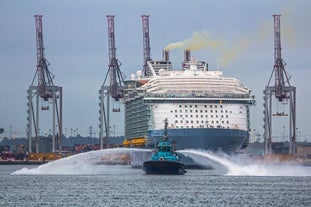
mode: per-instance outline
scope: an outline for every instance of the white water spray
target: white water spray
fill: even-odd
[[[179,150],[178,152],[190,157],[200,156],[220,164],[228,169],[227,175],[240,176],[311,176],[311,167],[307,167],[296,164],[290,163],[265,163],[257,161],[245,156],[237,156],[239,155],[230,156],[225,154],[219,155],[221,154],[216,154],[208,151],[192,150]]]
[[[125,165],[126,159],[131,158],[133,152],[147,152],[152,151],[145,149],[123,148],[116,148],[112,149],[107,149],[87,152],[70,156],[68,157],[57,160],[32,168],[23,168],[10,174],[12,175],[31,174],[29,175],[40,174],[59,174],[64,175],[87,174],[115,174],[130,173],[131,165]]]

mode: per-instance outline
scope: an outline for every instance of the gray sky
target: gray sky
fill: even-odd
[[[190,38],[194,32],[208,34],[209,41],[222,41],[222,48],[207,48],[191,52],[194,57],[209,62],[210,70],[216,69],[218,64],[225,76],[235,77],[252,90],[257,100],[257,105],[251,108],[251,128],[263,133],[263,90],[268,81],[273,68],[273,14],[281,14],[282,48],[283,59],[287,62],[286,70],[292,76],[291,84],[297,87],[297,124],[301,137],[311,136],[310,84],[311,20],[311,1],[305,0],[289,1],[283,0],[260,0],[256,1],[234,0],[200,0],[192,1],[170,0],[151,0],[147,1],[133,0],[129,1],[121,0],[65,0],[61,1],[49,0],[30,0],[26,1],[10,0],[0,0],[0,67],[1,71],[0,80],[0,127],[5,129],[7,135],[10,128],[19,136],[25,136],[26,126],[26,91],[31,83],[36,70],[35,14],[43,14],[43,33],[46,59],[51,63],[49,69],[55,75],[54,84],[63,87],[64,99],[63,111],[64,126],[67,130],[67,135],[71,135],[69,130],[78,128],[80,134],[87,135],[89,126],[93,126],[93,132],[98,133],[98,91],[106,76],[108,61],[107,14],[115,14],[115,25],[117,56],[122,64],[121,69],[128,78],[133,73],[142,68],[143,56],[141,14],[150,14],[151,55],[153,59],[161,59],[161,50],[169,44]],[[111,125],[116,125],[116,135],[123,134],[124,129],[123,118],[123,113],[113,113]],[[171,50],[170,56],[175,68],[179,69],[183,56],[183,51],[179,49]],[[47,116],[42,118],[41,131],[46,131],[51,128]],[[277,135],[281,134],[283,126],[289,124],[278,121],[280,126],[276,131]]]

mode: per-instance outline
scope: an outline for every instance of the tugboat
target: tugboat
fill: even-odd
[[[165,127],[164,134],[160,141],[156,144],[155,152],[153,154],[151,158],[151,160],[145,161],[143,164],[143,169],[144,171],[147,175],[152,174],[178,175],[182,175],[187,172],[183,163],[179,162],[179,158],[175,151],[174,153],[174,148],[171,141],[168,140],[167,132],[167,128],[168,124],[167,119],[165,119]]]

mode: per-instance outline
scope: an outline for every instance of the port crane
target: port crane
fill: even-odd
[[[149,15],[141,15],[142,20],[143,32],[143,44],[144,56],[143,69],[142,73],[145,77],[152,76],[152,72],[150,70],[148,66],[148,61],[151,61],[151,49],[150,44],[149,27]]]
[[[266,154],[272,154],[272,129],[273,123],[272,117],[289,117],[289,154],[295,154],[296,131],[296,88],[290,84],[290,78],[285,70],[286,62],[282,59],[281,46],[281,34],[280,19],[281,15],[273,14],[274,22],[274,67],[269,80],[268,84],[265,88],[264,93],[264,129],[265,151]],[[273,110],[277,112],[273,114],[272,100],[276,99],[277,103],[280,103],[284,105],[288,105],[289,116],[283,111],[279,112],[277,108]],[[274,74],[274,85],[272,79]]]
[[[29,152],[32,152],[32,141],[36,142],[35,143],[35,149],[36,153],[39,153],[40,121],[40,111],[46,111],[50,110],[50,103],[52,106],[52,123],[51,127],[52,131],[52,147],[51,151],[54,152],[58,149],[61,153],[62,129],[62,87],[54,85],[53,81],[54,77],[48,68],[50,64],[46,59],[44,53],[43,35],[42,22],[42,15],[35,15],[36,37],[36,53],[37,59],[36,72],[27,92],[27,97],[28,101],[27,106],[27,135],[29,147]],[[33,134],[33,129],[34,131],[34,137]]]
[[[99,93],[99,102],[100,100],[99,107],[100,107],[99,112],[99,126],[100,130],[99,134],[100,140],[100,149],[103,149],[104,143],[104,130],[106,134],[105,137],[105,143],[108,149],[109,144],[109,140],[110,106],[110,96],[112,97],[114,102],[119,105],[117,107],[113,106],[112,112],[120,112],[120,102],[119,104],[120,99],[124,97],[124,87],[123,82],[126,76],[121,72],[120,68],[121,64],[119,60],[117,59],[116,54],[115,38],[114,19],[114,15],[107,15],[108,25],[108,47],[109,59],[108,70],[104,80],[104,82],[100,88]],[[105,104],[105,99],[106,101],[106,107]]]

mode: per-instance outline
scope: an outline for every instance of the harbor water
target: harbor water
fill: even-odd
[[[98,164],[96,160],[103,156],[107,151],[103,150],[94,152],[84,153],[59,160],[43,165],[38,166],[4,165],[0,166],[0,206],[117,206],[227,206],[311,206],[311,168],[294,164],[269,165],[249,162],[247,158],[222,156],[211,153],[192,150],[186,150],[180,153],[189,154],[201,162],[207,161],[213,162],[213,169],[203,170],[189,169],[185,175],[145,175],[142,169],[135,169],[128,165],[110,165]]]

